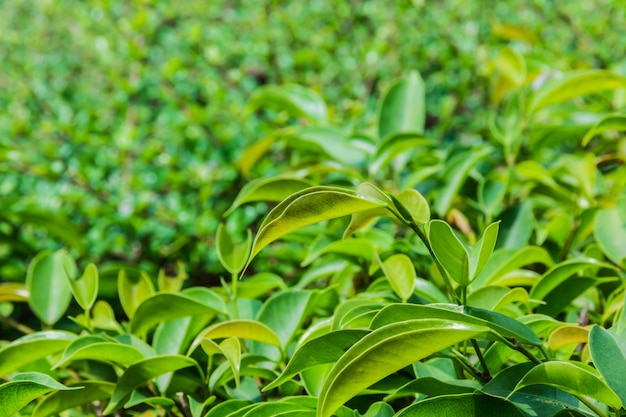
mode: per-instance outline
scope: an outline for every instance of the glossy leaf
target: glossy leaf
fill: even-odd
[[[623,243],[626,242],[626,197],[621,197],[615,207],[611,208],[607,208],[599,210],[595,218],[594,227],[594,234],[597,242],[606,256],[613,262],[620,266],[624,266],[623,262],[626,257],[626,245]]]
[[[67,346],[59,362],[55,364],[55,368],[61,367],[74,360],[87,359],[118,363],[127,366],[144,358],[144,355],[137,349],[130,345],[111,341],[105,337],[97,336],[84,336],[75,340]]]
[[[52,415],[56,415],[63,411],[79,406],[96,401],[104,401],[111,397],[114,391],[115,384],[104,381],[80,381],[79,385],[80,391],[68,390],[63,390],[57,391],[47,396],[40,402],[37,405],[33,412],[32,417],[47,417]]]
[[[2,407],[0,407],[0,417],[12,417],[24,407],[37,398],[51,391],[68,390],[78,390],[80,387],[71,388],[63,385],[53,379],[49,376],[38,372],[28,372],[15,375],[11,381],[0,385],[0,399],[2,399]]]
[[[118,275],[118,293],[121,305],[124,311],[129,318],[132,319],[136,310],[142,302],[152,296],[155,292],[153,284],[148,275],[143,272],[140,273],[138,279],[133,279],[127,276],[126,272],[122,268]]]
[[[231,206],[223,215],[227,216],[240,206],[247,203],[260,201],[279,202],[286,198],[290,195],[314,185],[308,180],[292,177],[287,177],[275,176],[277,177],[263,178],[253,180],[247,183],[243,187],[233,202]]]
[[[73,341],[78,337],[72,333],[61,331],[43,331],[21,337],[0,349],[0,376],[6,375],[19,369],[23,366],[61,351],[67,347]]]
[[[335,362],[344,354],[346,350],[368,333],[370,331],[358,329],[343,329],[322,335],[309,341],[298,347],[293,356],[279,377],[264,388],[264,392],[279,386],[304,370],[323,364]]]
[[[567,325],[555,329],[550,335],[548,339],[548,344],[552,350],[558,350],[566,346],[574,344],[587,343],[589,336],[589,329],[583,327],[572,325]]]
[[[396,295],[404,302],[409,299],[412,294],[415,285],[416,275],[415,268],[410,258],[404,254],[394,254],[385,260],[382,264],[383,271]]]
[[[273,330],[261,322],[250,320],[237,319],[214,324],[199,333],[192,344],[189,350],[189,354],[205,339],[221,339],[233,337],[244,339],[252,340],[276,346],[281,346],[281,341]]]
[[[288,233],[305,226],[325,220],[344,216],[366,210],[386,206],[382,203],[359,195],[352,191],[331,187],[312,187],[292,195],[275,207],[268,215],[261,225],[254,241],[251,255],[248,263],[264,247]]]
[[[429,240],[433,251],[438,260],[450,277],[462,286],[468,286],[470,279],[470,260],[469,255],[464,245],[455,234],[449,224],[440,220],[432,220],[429,225]]]
[[[76,267],[74,261],[64,249],[52,253],[48,252],[41,252],[33,259],[28,268],[26,279],[26,286],[30,294],[29,305],[32,310],[40,320],[49,325],[56,323],[65,313],[71,301],[71,292],[66,277],[66,273],[73,278],[76,273]]]
[[[246,240],[236,244],[229,232],[222,222],[220,223],[217,230],[216,243],[217,254],[220,262],[225,269],[232,274],[239,274],[245,265],[249,255],[252,243],[251,231],[248,229]]]
[[[447,395],[441,396],[420,401],[399,411],[394,417],[437,417],[441,416],[452,417],[481,416],[492,415],[502,417],[523,417],[526,415],[511,402],[505,399],[486,395],[481,393],[471,394]]]
[[[589,94],[626,87],[626,79],[612,72],[603,70],[586,70],[588,71],[575,72],[568,74],[561,78],[549,82],[536,92],[530,104],[530,111],[534,111],[550,105],[567,101],[573,98]]]
[[[27,302],[30,296],[29,292],[25,285],[20,283],[6,282],[0,284],[0,302]]]
[[[379,140],[384,139],[391,134],[408,132],[412,132],[420,134],[424,132],[425,118],[426,114],[425,105],[425,92],[423,80],[418,72],[412,71],[408,76],[395,84],[386,92],[382,100],[378,115],[378,134]]]
[[[111,306],[106,301],[102,300],[98,300],[94,305],[92,313],[92,317],[91,324],[97,328],[107,330],[111,330],[113,331],[122,329],[121,327],[115,319],[115,314]]]
[[[371,328],[376,329],[397,322],[429,318],[453,321],[475,326],[483,326],[492,329],[495,333],[507,338],[514,338],[523,343],[539,346],[542,342],[535,333],[527,326],[515,319],[492,311],[466,306],[461,306],[450,304],[423,305],[393,304],[382,308],[371,324]]]
[[[607,131],[626,131],[626,115],[617,114],[613,114],[604,117],[593,126],[584,136],[581,141],[581,146],[587,146],[592,139],[597,135]]]
[[[452,345],[477,336],[488,331],[486,327],[457,323],[445,320],[433,319],[405,321],[384,326],[367,335],[354,344],[335,364],[325,382],[319,398],[317,413],[317,417],[328,417],[345,402],[374,383],[410,364]]]
[[[66,274],[72,294],[80,306],[85,310],[90,310],[96,301],[98,293],[99,283],[99,279],[97,267],[91,262],[85,269],[81,277],[74,279]]]
[[[291,84],[282,86],[272,85],[264,86],[255,90],[247,105],[247,110],[248,113],[256,109],[271,107],[286,110],[295,116],[308,118],[317,121],[326,121],[328,111],[326,105],[321,97],[315,91],[299,85]]]
[[[516,386],[515,391],[525,387],[537,384],[541,384],[555,387],[576,395],[588,396],[611,407],[620,408],[622,405],[620,398],[605,384],[593,368],[572,362],[550,361],[538,365],[532,368],[522,379]]]
[[[472,282],[471,287],[478,287],[493,283],[507,274],[517,269],[527,265],[536,264],[541,264],[551,267],[554,263],[548,252],[544,248],[537,246],[526,246],[522,249],[497,249],[492,255],[482,271],[476,279]]]
[[[142,360],[130,366],[120,377],[115,386],[115,390],[108,405],[104,411],[104,415],[109,414],[119,409],[125,401],[129,398],[132,391],[157,377],[166,373],[189,367],[198,367],[198,364],[192,359],[184,356],[174,355],[162,355]]]
[[[589,350],[595,367],[607,384],[619,397],[623,405],[626,404],[626,381],[624,377],[624,372],[626,369],[626,356],[613,335],[595,324],[591,330],[589,336]]]
[[[201,340],[201,345],[205,353],[211,356],[217,354],[221,354],[225,356],[231,368],[235,382],[237,387],[239,388],[241,363],[241,344],[238,338],[232,337],[224,340],[219,344],[207,338]]]
[[[130,323],[130,328],[131,332],[139,335],[143,335],[154,326],[163,321],[172,320],[188,316],[219,314],[226,314],[226,310],[224,302],[219,296],[209,289],[199,287],[195,287],[184,291],[180,294],[168,293],[158,293],[146,299],[138,306]]]

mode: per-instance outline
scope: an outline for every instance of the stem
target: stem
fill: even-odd
[[[460,304],[460,300],[458,298],[455,293],[452,285],[443,266],[439,262],[434,253],[428,239],[424,233],[414,221],[411,221],[406,223],[415,232],[425,245],[435,264],[438,270],[441,275],[444,282],[449,293],[450,298],[458,304]]]
[[[535,364],[538,365],[542,362],[533,354],[529,351],[519,342],[515,338],[509,339],[505,339],[501,340],[509,347],[514,350],[516,350],[521,353],[529,359]],[[546,356],[546,352],[544,350],[542,345],[541,348],[542,352],[547,359],[550,356]]]
[[[485,379],[485,374],[472,365],[464,355],[459,352],[455,349],[451,349],[454,355],[458,362],[457,363],[470,373],[476,377],[486,382],[489,381]]]
[[[238,278],[239,280],[238,274],[232,274],[231,281],[232,281],[231,288],[231,297],[233,312],[233,319],[237,319],[238,317],[237,296],[237,290]]]
[[[185,417],[193,417],[193,416],[189,407],[186,401],[182,392],[177,392],[176,394],[179,400],[179,408]]]
[[[35,333],[35,330],[31,328],[30,327],[18,322],[12,318],[10,317],[6,317],[0,316],[0,321],[5,324],[18,330],[25,334],[30,334]]]
[[[476,339],[469,339],[472,344],[474,348],[476,354],[483,369],[483,376],[487,381],[491,379],[491,375],[487,364],[485,360],[481,350],[477,343]]]

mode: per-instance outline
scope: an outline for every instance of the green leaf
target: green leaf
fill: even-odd
[[[526,246],[521,249],[510,248],[506,249],[498,249],[493,253],[482,272],[479,275],[471,284],[471,288],[478,288],[490,284],[494,284],[511,272],[526,265],[537,264],[545,265],[550,267],[554,263],[548,252],[544,248],[537,246]]]
[[[471,325],[436,319],[426,319],[422,320],[412,320],[389,324],[375,330],[358,341],[337,361],[327,377],[318,401],[317,417],[330,417],[341,405],[366,388],[406,366],[452,345],[488,332],[486,327]]]
[[[2,406],[0,409],[0,417],[12,417],[32,401],[49,392],[63,390],[77,390],[81,387],[70,388],[63,385],[53,379],[49,376],[38,372],[28,372],[15,375],[12,381],[0,385],[0,399],[2,399]]]
[[[450,277],[463,286],[468,286],[470,279],[470,262],[469,255],[464,245],[457,237],[448,223],[440,220],[434,220],[429,223],[429,240],[433,251],[437,259],[446,271]]]
[[[533,230],[534,218],[532,210],[532,206],[529,200],[520,204],[513,206],[500,215],[499,219],[501,220],[501,232],[498,237],[496,245],[497,248],[506,248],[523,249],[527,245]]]
[[[76,273],[76,267],[74,261],[66,251],[62,249],[53,253],[44,251],[35,256],[27,269],[26,286],[30,294],[29,305],[32,310],[39,319],[48,325],[52,325],[58,321],[66,311],[71,301],[71,292],[66,277],[66,272],[72,279]]]
[[[23,336],[15,340],[9,344],[0,349],[0,376],[6,375],[17,370],[23,366],[61,351],[67,347],[73,341],[78,337],[73,333],[62,331],[43,331]]]
[[[294,290],[292,289],[278,293],[269,298],[263,305],[259,311],[256,320],[273,330],[276,334],[281,343],[283,350],[287,347],[306,318],[310,307],[309,306],[312,296],[312,292],[308,290]],[[280,353],[276,347],[270,346],[266,343],[255,342],[251,342],[249,351],[252,353],[262,355],[271,360],[276,360],[280,358]]]
[[[521,411],[511,402],[505,399],[486,395],[481,393],[469,394],[447,395],[441,396],[420,401],[405,408],[395,415],[395,417],[438,417],[442,416],[451,417],[484,416],[491,415],[501,417],[523,417],[526,415]]]
[[[281,346],[281,341],[273,330],[269,327],[261,322],[250,320],[237,319],[218,323],[212,325],[200,332],[196,337],[189,350],[188,354],[191,354],[200,343],[205,339],[221,339],[233,337],[244,339],[252,340],[276,346]]]
[[[433,204],[431,207],[433,211],[441,216],[445,216],[451,207],[453,199],[459,195],[459,191],[466,180],[471,170],[483,159],[493,151],[489,148],[475,148],[458,153],[446,161],[442,176],[442,184],[437,187]]]
[[[444,380],[433,377],[419,377],[419,378],[408,383],[389,396],[393,398],[394,397],[412,395],[419,393],[430,397],[433,396],[450,395],[468,393],[472,393],[481,387],[480,383],[476,380]]]
[[[524,81],[526,77],[526,63],[522,55],[514,49],[508,46],[501,47],[497,56],[493,61],[495,68],[512,83],[517,86],[521,85]]]
[[[265,246],[290,232],[311,224],[324,220],[336,218],[366,210],[386,206],[382,203],[359,195],[353,191],[332,187],[311,187],[300,192],[293,194],[274,208],[261,225],[254,241],[252,251],[248,264]]]
[[[392,323],[420,319],[426,319],[430,318],[453,321],[470,325],[487,327],[503,337],[508,338],[515,338],[521,342],[537,346],[541,346],[541,341],[538,337],[529,327],[510,317],[487,310],[473,307],[449,304],[423,305],[393,304],[384,307],[372,321],[371,328],[375,329]]]
[[[312,249],[308,254],[304,261],[300,265],[305,266],[310,265],[313,261],[326,254],[336,254],[345,256],[357,260],[361,258],[371,265],[369,270],[370,274],[378,267],[374,261],[376,252],[374,245],[371,240],[363,238],[345,238],[347,239],[333,241],[329,244],[321,249],[316,250]]]
[[[89,403],[96,401],[103,401],[109,399],[113,393],[115,385],[113,383],[102,381],[80,381],[80,391],[76,392],[73,390],[63,390],[55,392],[47,396],[40,402],[37,405],[33,412],[32,417],[45,417],[58,414],[63,411]]]
[[[497,239],[499,227],[499,222],[495,222],[490,224],[485,230],[480,240],[469,248],[470,262],[470,279],[473,280],[483,269],[489,260],[493,252]]]
[[[616,269],[610,264],[600,262],[592,258],[580,258],[578,259],[569,259],[556,265],[547,271],[530,291],[530,299],[542,300],[559,285],[574,274],[589,268],[597,269],[600,268],[607,268]]]
[[[557,316],[560,312],[564,310],[577,298],[583,294],[590,288],[600,284],[618,280],[618,277],[594,278],[582,276],[571,276],[560,283],[546,295],[543,298],[543,303],[537,307],[537,312],[543,314],[551,316]]]
[[[240,206],[247,203],[260,201],[279,202],[286,198],[290,195],[314,185],[310,181],[303,179],[291,177],[276,176],[274,177],[256,179],[249,182],[242,188],[229,209],[223,215],[227,216]]]
[[[271,107],[286,110],[294,116],[308,118],[315,121],[323,122],[327,120],[328,112],[326,105],[323,100],[317,93],[310,89],[294,84],[280,86],[274,85],[269,85],[261,87],[255,90],[248,103],[246,109],[247,114],[257,109],[267,107]]]
[[[530,104],[530,111],[533,112],[541,108],[554,104],[563,102],[580,96],[603,91],[626,87],[626,79],[612,72],[604,70],[589,70],[587,71],[574,72],[566,75],[560,79],[553,80],[547,83],[536,92]]]
[[[201,340],[201,345],[206,354],[209,355],[221,354],[225,356],[232,370],[237,389],[239,386],[241,362],[241,344],[238,338],[232,337],[222,341],[222,342],[218,344],[211,340],[206,338]]]
[[[220,223],[217,229],[216,244],[218,258],[223,267],[229,272],[234,275],[240,273],[246,263],[251,247],[252,242],[251,233],[249,229],[247,233],[246,240],[238,244],[234,242],[230,234],[224,224]]]
[[[405,303],[413,293],[416,278],[417,278],[414,265],[410,258],[404,254],[394,254],[385,260],[382,264],[383,271],[396,295]]]
[[[226,314],[226,308],[223,300],[210,289],[199,287],[192,287],[179,294],[169,293],[158,293],[144,300],[137,307],[134,315],[130,323],[130,331],[135,334],[139,335],[143,335],[154,326],[161,322],[189,316],[221,314]]]
[[[106,330],[110,330],[114,331],[122,329],[120,325],[115,319],[115,314],[111,306],[106,301],[102,300],[97,300],[93,308],[91,324],[97,328]]]
[[[423,137],[421,134],[402,132],[393,133],[383,139],[377,149],[372,161],[369,165],[369,171],[372,176],[376,176],[376,174],[392,160],[407,152],[414,151],[421,148],[431,148],[434,143],[432,139]]]
[[[413,221],[418,224],[427,224],[430,220],[430,208],[426,200],[421,193],[414,189],[407,189],[398,194],[397,198],[398,200],[410,214]]]
[[[626,257],[626,245],[623,243],[626,242],[626,196],[622,196],[615,207],[602,209],[597,212],[594,223],[594,235],[598,244],[606,256],[613,262],[623,267],[626,267],[623,262]]]
[[[348,135],[342,130],[333,127],[325,126],[304,126],[298,128],[295,132],[292,138],[287,139],[302,141],[321,149],[328,157],[346,166],[357,166],[363,164],[369,155],[366,151],[352,143]]]
[[[529,371],[515,387],[515,391],[525,387],[537,384],[542,384],[558,388],[575,395],[587,396],[592,398],[611,407],[620,408],[622,405],[620,398],[613,392],[597,374],[594,369],[581,363],[553,361],[549,361],[536,366]]]
[[[11,282],[0,283],[0,302],[27,302],[30,297],[29,291],[24,284]]]
[[[99,280],[97,267],[92,263],[85,268],[83,275],[79,278],[74,279],[68,274],[66,274],[72,294],[80,306],[85,310],[90,310],[96,301],[98,293]]]
[[[278,377],[262,390],[267,391],[277,387],[289,380],[294,376],[304,370],[320,365],[335,362],[355,343],[370,331],[358,329],[343,329],[322,335],[307,342],[297,348],[293,356],[279,377]]]
[[[144,358],[144,355],[137,349],[130,345],[114,342],[102,336],[82,336],[74,341],[66,347],[59,362],[55,364],[54,368],[59,368],[74,360],[87,359],[118,363],[127,366]]]
[[[118,295],[123,309],[129,319],[133,318],[135,311],[142,302],[153,295],[155,291],[153,284],[148,275],[143,272],[139,273],[139,278],[135,279],[128,277],[124,269],[121,269],[118,275]]]
[[[609,131],[626,131],[626,115],[616,114],[612,114],[604,117],[593,126],[585,135],[581,141],[581,146],[587,146],[593,137],[604,132]]]
[[[145,359],[130,366],[120,377],[115,386],[115,390],[112,395],[110,402],[104,411],[104,415],[109,414],[119,409],[124,402],[129,398],[132,391],[153,379],[161,375],[181,369],[194,366],[199,369],[197,362],[190,358],[184,356],[174,355],[163,355]]]
[[[388,404],[382,401],[378,401],[371,405],[368,409],[365,414],[358,416],[365,417],[393,417],[395,413],[393,408]]]
[[[232,413],[242,410],[248,406],[252,405],[252,402],[248,400],[234,399],[229,399],[221,403],[220,403],[211,408],[211,410],[203,417],[228,417],[232,415]]]
[[[389,135],[397,133],[412,133],[423,134],[425,125],[425,118],[426,114],[425,103],[425,90],[423,81],[420,75],[417,71],[411,71],[408,76],[391,86],[382,99],[378,115],[378,134],[379,140],[383,140]]]
[[[626,404],[626,381],[624,378],[624,372],[626,369],[626,357],[616,340],[611,334],[597,325],[594,325],[589,335],[589,350],[595,367],[609,387],[618,395],[623,405]]]

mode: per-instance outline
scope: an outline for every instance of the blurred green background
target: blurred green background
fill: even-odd
[[[610,68],[626,76],[626,9],[622,1],[565,2],[543,1],[460,1],[316,0],[304,1],[240,0],[125,1],[117,0],[13,0],[0,3],[0,280],[23,281],[28,262],[38,251],[66,246],[81,266],[96,261],[104,277],[115,277],[119,266],[141,268],[154,276],[160,267],[169,272],[181,261],[195,284],[214,284],[225,272],[217,260],[213,243],[217,225],[243,185],[251,179],[277,174],[291,155],[284,145],[255,166],[248,179],[238,172],[235,163],[245,149],[287,120],[281,112],[256,112],[244,115],[247,100],[256,87],[267,84],[299,83],[318,92],[328,104],[331,122],[358,130],[372,129],[375,119],[375,104],[381,92],[398,77],[415,68],[427,83],[427,133],[441,141],[454,140],[464,133],[482,135],[486,128],[485,115],[492,107],[489,59],[505,44],[522,51],[531,65],[559,70]],[[262,203],[239,209],[230,220],[240,230],[256,222],[267,210]]]

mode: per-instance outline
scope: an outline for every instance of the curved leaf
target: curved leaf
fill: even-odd
[[[128,318],[132,319],[136,310],[142,302],[152,296],[155,292],[153,284],[148,275],[143,272],[142,271],[136,279],[128,277],[125,270],[121,269],[118,275],[118,293],[121,305]]]
[[[429,204],[421,193],[414,189],[407,189],[398,194],[397,197],[399,203],[403,205],[410,214],[413,221],[418,224],[425,224],[429,222],[431,217]]]
[[[548,252],[544,248],[537,246],[526,246],[522,249],[508,248],[498,249],[493,253],[482,271],[469,287],[474,288],[479,288],[491,283],[495,284],[497,280],[503,277],[507,274],[523,266],[539,263],[551,267],[554,263]]]
[[[29,363],[59,352],[66,348],[72,341],[76,340],[77,336],[73,333],[62,331],[43,331],[24,336],[14,341],[0,350],[0,376],[6,375]]]
[[[433,251],[437,259],[446,271],[450,277],[463,286],[468,286],[470,279],[470,260],[468,252],[463,244],[455,234],[449,224],[441,220],[432,220],[429,225],[429,240]]]
[[[405,321],[384,326],[365,336],[352,346],[337,362],[331,370],[325,382],[318,401],[317,417],[328,417],[345,402],[374,383],[412,363],[459,342],[472,338],[489,331],[486,327],[457,323],[451,321],[435,319]]]
[[[366,330],[356,329],[344,329],[328,333],[311,340],[298,347],[293,356],[279,377],[266,386],[263,391],[269,390],[279,386],[290,379],[294,376],[302,371],[318,365],[336,362],[346,351],[350,347],[364,336],[370,332]]]
[[[267,106],[286,110],[295,116],[308,118],[318,121],[326,121],[328,116],[328,111],[326,105],[323,100],[317,93],[312,90],[296,84],[290,84],[281,86],[273,85],[269,85],[261,87],[255,90],[250,99],[247,105],[246,112],[248,113],[257,109],[267,107]]]
[[[626,115],[617,114],[613,114],[604,117],[593,126],[584,136],[581,141],[581,146],[587,146],[593,137],[604,132],[609,131],[626,131]]]
[[[142,360],[132,365],[122,374],[117,382],[109,404],[104,411],[104,415],[109,414],[119,409],[124,402],[129,398],[132,391],[158,376],[181,369],[194,366],[199,369],[197,362],[194,360],[185,356],[173,355],[162,355]]]
[[[311,187],[289,197],[274,208],[263,222],[254,241],[251,255],[248,264],[265,246],[290,232],[305,226],[329,219],[336,218],[374,208],[385,207],[383,203],[358,195],[353,191],[332,187]]]
[[[63,385],[53,379],[49,376],[38,372],[28,372],[15,375],[12,381],[4,384],[0,385],[0,399],[2,399],[2,407],[0,407],[0,417],[12,417],[24,407],[37,398],[51,391],[68,390],[73,390],[80,389],[80,387],[71,388]]]
[[[397,413],[394,417],[438,417],[442,416],[451,417],[484,416],[490,415],[501,417],[523,417],[526,415],[521,411],[511,402],[505,399],[491,396],[480,393],[470,394],[446,395],[427,399],[413,404]]]
[[[546,385],[558,388],[575,395],[587,396],[615,408],[620,408],[622,405],[620,398],[614,393],[596,373],[594,369],[580,363],[553,361],[549,361],[538,365],[532,368],[515,387],[515,391],[528,386],[539,384]]]
[[[626,87],[626,78],[620,76],[612,72],[604,70],[589,70],[587,71],[575,72],[566,75],[562,78],[549,82],[536,92],[530,104],[530,110],[531,112],[550,105],[563,102],[579,96]]]
[[[421,135],[424,131],[426,111],[425,108],[425,92],[423,80],[417,71],[411,71],[408,76],[391,86],[382,99],[378,115],[378,132],[379,140],[385,139],[388,135],[396,133],[413,132]]]
[[[4,283],[0,283],[0,302],[26,302],[29,300],[30,294],[28,290],[24,284],[11,282],[6,282]]]
[[[238,243],[234,242],[229,232],[223,223],[220,223],[217,228],[216,243],[217,254],[220,262],[225,269],[232,274],[236,274],[240,273],[246,262],[250,252],[252,242],[251,233],[249,229],[245,241]]]
[[[589,335],[589,348],[592,360],[596,368],[609,387],[618,395],[622,402],[622,405],[626,404],[626,381],[624,378],[624,372],[626,369],[626,356],[620,347],[616,339],[608,332],[597,325],[593,325]]]
[[[253,180],[244,185],[238,194],[230,207],[223,215],[227,216],[240,206],[247,203],[260,201],[279,202],[286,198],[290,195],[314,185],[308,180],[292,177],[287,177],[275,176],[277,177],[263,178]]]
[[[250,320],[236,319],[215,324],[210,326],[198,334],[190,348],[188,354],[191,354],[200,343],[205,339],[221,339],[233,337],[267,343],[276,346],[281,346],[281,341],[273,330],[261,322]]]
[[[624,259],[626,259],[626,245],[623,243],[626,242],[626,197],[622,196],[615,207],[599,210],[595,218],[594,225],[594,234],[597,242],[606,256],[613,262],[625,268]]]
[[[72,390],[63,390],[55,392],[47,396],[40,402],[37,405],[33,412],[32,417],[47,417],[52,415],[56,415],[65,410],[95,401],[101,401],[110,398],[114,391],[115,384],[103,381],[80,381],[80,392],[75,392]]]
[[[416,274],[414,265],[410,258],[404,254],[394,254],[385,260],[382,264],[382,268],[393,290],[400,299],[404,302],[409,299],[412,294],[415,286]]]
[[[64,249],[52,253],[44,251],[38,254],[29,265],[26,278],[26,286],[30,294],[29,305],[32,310],[40,320],[49,325],[56,323],[63,315],[69,306],[72,297],[69,285],[66,278],[66,273],[73,278],[76,273],[76,267],[74,261]]]
[[[216,294],[212,291],[206,288],[196,287],[187,290],[179,294],[171,293],[158,293],[144,300],[138,307],[130,323],[130,331],[135,334],[142,335],[146,333],[149,329],[161,322],[189,316],[217,314],[226,314],[226,309],[223,300]]]
[[[555,329],[550,335],[548,339],[548,344],[552,350],[558,350],[569,345],[583,343],[587,343],[589,338],[589,329],[575,325],[567,325]]]
[[[402,132],[391,134],[384,139],[377,149],[373,159],[369,166],[369,171],[373,176],[377,173],[391,161],[395,158],[406,152],[421,148],[433,147],[433,140],[422,136],[422,134]]]
[[[124,365],[130,365],[144,358],[143,354],[133,346],[111,341],[106,338],[97,336],[86,336],[77,339],[67,346],[59,362],[53,368],[57,368],[65,365],[71,361],[82,359],[87,359],[118,363]]]
[[[97,267],[92,263],[86,267],[84,272],[81,277],[73,279],[68,275],[66,274],[72,294],[80,306],[85,310],[90,310],[96,301],[98,293],[99,281]]]

